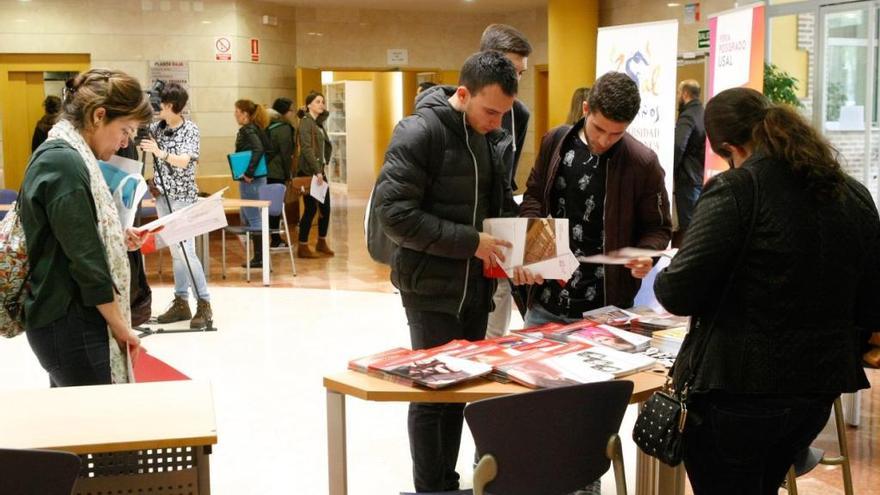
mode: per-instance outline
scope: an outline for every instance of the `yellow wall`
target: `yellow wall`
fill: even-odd
[[[321,75],[321,69],[312,69],[296,67],[296,104],[299,108],[305,104],[305,98],[312,90],[322,92]]]
[[[799,50],[797,45],[798,31],[797,14],[780,17],[770,18],[770,30],[768,34],[771,38],[769,60],[783,70],[799,80],[797,95],[802,98],[807,96],[809,73],[809,58],[807,50]]]
[[[599,10],[599,0],[548,0],[548,39],[549,101],[548,124],[552,128],[565,122],[572,93],[578,87],[592,85],[595,79],[596,50]]]
[[[25,166],[30,155],[31,138],[36,121],[42,114],[41,104],[43,97],[42,73],[46,71],[73,72],[82,72],[89,68],[89,54],[70,54],[66,55],[48,54],[0,54],[0,119],[3,123],[2,141],[3,145],[4,181],[4,188],[18,189],[21,183]]]
[[[417,78],[418,71],[405,71],[402,73],[403,77],[403,96],[402,94],[403,102],[403,115],[407,116],[412,114],[414,110],[414,103],[418,87]]]

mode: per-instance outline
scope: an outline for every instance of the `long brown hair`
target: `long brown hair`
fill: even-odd
[[[264,129],[269,125],[269,117],[267,112],[262,105],[257,104],[250,100],[242,99],[235,102],[235,107],[239,109],[243,113],[247,114],[251,122],[258,126],[259,128]]]
[[[730,153],[724,145],[749,146],[755,152],[759,152],[791,168],[796,174],[805,180],[807,190],[817,198],[826,199],[837,196],[842,190],[845,178],[837,158],[838,153],[798,112],[789,106],[772,104],[764,95],[750,88],[732,88],[719,93],[707,103],[705,111],[705,127],[712,149],[723,158],[730,158]]]
[[[93,114],[99,108],[105,108],[108,123],[117,118],[135,118],[144,123],[152,119],[152,110],[137,79],[121,71],[109,69],[91,69],[66,82],[64,94],[62,118],[71,122],[77,130],[90,129],[93,125]]]
[[[589,87],[579,87],[573,92],[570,105],[570,110],[566,122],[567,125],[573,125],[579,121],[583,116],[583,103],[588,101],[591,88]]]

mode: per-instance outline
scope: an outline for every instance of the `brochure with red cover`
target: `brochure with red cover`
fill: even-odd
[[[189,377],[170,365],[148,353],[145,349],[141,348],[136,359],[132,360],[132,369],[136,383],[189,380]]]
[[[492,367],[486,364],[455,357],[442,353],[432,354],[418,359],[411,360],[394,367],[385,367],[383,371],[432,389],[438,389],[462,383],[491,373]]]

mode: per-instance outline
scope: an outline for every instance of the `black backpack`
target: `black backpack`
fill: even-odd
[[[364,221],[365,240],[370,257],[375,261],[390,266],[391,258],[398,245],[391,238],[387,236],[375,211],[375,196],[376,188],[382,178],[380,173],[371,191],[366,207]],[[438,174],[442,164],[446,142],[446,135],[445,128],[433,111],[429,110],[420,110],[415,113],[426,120],[430,134],[431,145],[430,168],[432,172],[431,181],[435,179]]]

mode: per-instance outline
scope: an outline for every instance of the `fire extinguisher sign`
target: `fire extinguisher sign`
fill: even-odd
[[[251,61],[254,62],[260,62],[260,40],[255,38],[250,39],[250,43]]]

